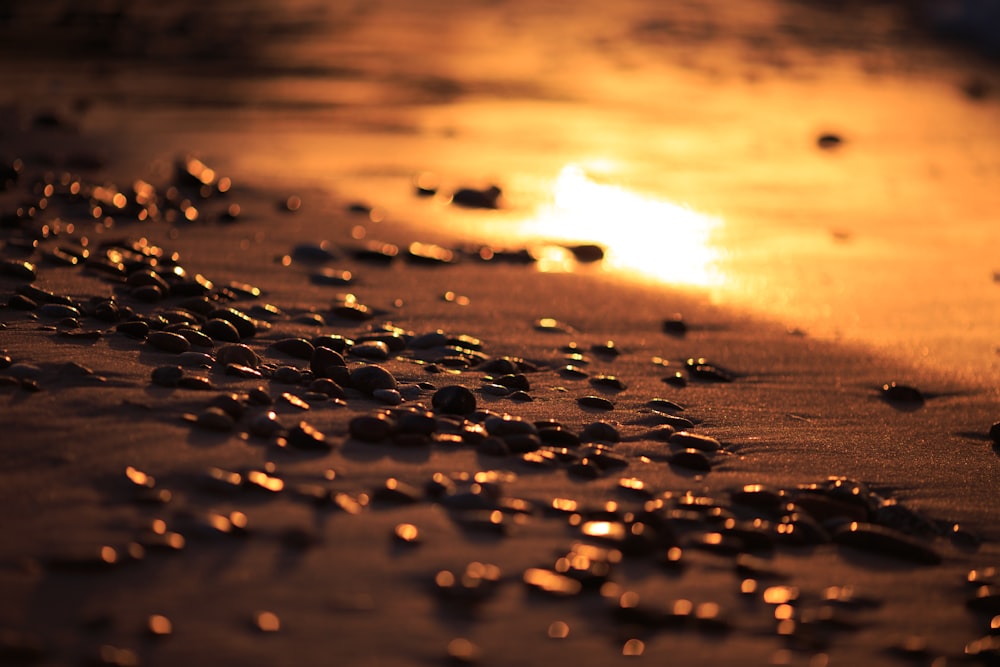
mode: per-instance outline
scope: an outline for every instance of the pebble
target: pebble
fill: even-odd
[[[242,312],[233,308],[222,308],[213,311],[208,315],[210,319],[220,319],[229,322],[236,330],[240,339],[253,337],[257,332],[257,326],[249,316]]]
[[[678,371],[671,375],[666,376],[661,379],[664,383],[675,387],[682,388],[687,385],[687,381],[681,372]]]
[[[266,438],[275,436],[282,432],[284,429],[275,412],[270,410],[259,414],[252,419],[249,424],[249,429],[250,433],[256,436]]]
[[[460,415],[469,415],[476,411],[476,397],[469,389],[459,385],[450,385],[437,390],[432,397],[432,407],[440,413]]]
[[[310,262],[321,263],[335,260],[337,256],[333,250],[333,246],[329,242],[324,240],[318,243],[305,243],[297,245],[293,248],[291,255],[294,260],[302,262]]]
[[[355,439],[367,442],[378,442],[387,439],[396,432],[396,423],[387,415],[383,413],[355,416],[349,423],[349,433]]]
[[[356,368],[350,372],[349,381],[351,386],[361,392],[370,395],[377,389],[389,389],[396,390],[398,386],[396,379],[387,369],[375,364],[371,364]]]
[[[704,358],[688,358],[685,363],[689,376],[693,379],[708,382],[731,382],[735,379],[735,375],[726,369],[714,365],[710,363]]]
[[[716,439],[708,436],[687,431],[678,431],[669,437],[668,444],[687,449],[695,449],[702,452],[712,453],[721,450],[721,443]]]
[[[615,426],[605,421],[596,421],[585,426],[581,433],[581,440],[584,442],[601,442],[614,443],[619,442],[621,438],[620,433]]]
[[[614,403],[607,399],[597,396],[590,395],[578,398],[577,402],[581,407],[609,411],[614,409]]]
[[[163,331],[154,331],[149,334],[146,339],[147,344],[166,352],[178,354],[191,350],[191,344],[186,338],[179,334]]]
[[[297,408],[304,411],[308,411],[310,407],[309,403],[295,395],[288,392],[281,393],[281,398],[287,403],[293,407]]]
[[[497,209],[499,204],[499,199],[502,193],[502,189],[494,184],[482,189],[470,188],[462,188],[454,192],[452,196],[451,203],[465,208]]]
[[[36,268],[34,264],[26,261],[6,260],[0,262],[0,275],[4,275],[10,277],[25,280],[32,281],[37,278]]]
[[[325,435],[306,421],[300,421],[296,426],[289,430],[286,439],[288,446],[298,449],[307,450],[318,450],[324,451],[332,449],[332,444],[328,442]]]
[[[607,375],[599,375],[591,378],[589,383],[593,386],[600,389],[606,389],[616,391],[623,391],[628,387],[625,383],[615,376]]]
[[[176,387],[181,378],[184,376],[184,370],[179,366],[161,366],[154,369],[151,374],[151,379],[154,384],[166,387]]]
[[[883,384],[880,390],[880,396],[888,403],[896,407],[907,409],[915,409],[921,407],[925,401],[923,394],[917,389],[911,386],[898,384],[894,382]]]
[[[211,338],[199,331],[188,328],[182,328],[174,331],[188,340],[192,346],[195,346],[209,349],[214,347],[214,342]]]
[[[882,555],[921,564],[934,565],[941,563],[941,556],[931,546],[896,530],[874,524],[852,522],[832,532],[832,540],[839,544]]]
[[[992,425],[989,431],[989,436],[995,445],[1000,445],[1000,420]]]
[[[225,374],[246,379],[259,379],[263,378],[263,374],[251,367],[242,365],[242,364],[231,363],[225,365]]]
[[[688,327],[681,314],[676,313],[663,320],[661,327],[664,333],[675,336],[682,337],[688,332]]]
[[[362,358],[380,361],[386,360],[390,357],[388,345],[384,342],[377,339],[372,341],[358,342],[350,350],[351,354]]]
[[[254,350],[244,344],[236,343],[221,346],[215,353],[217,362],[222,365],[237,364],[255,369],[260,366],[261,360]]]
[[[238,344],[240,341],[240,336],[238,331],[234,325],[228,321],[220,318],[208,319],[202,326],[200,330],[214,340],[226,343]]]
[[[8,300],[8,307],[17,310],[31,311],[38,308],[38,304],[30,298],[20,294],[13,294]]]
[[[647,402],[646,406],[657,412],[666,413],[673,413],[685,411],[685,408],[679,404],[669,400],[661,398],[654,398]]]
[[[282,365],[274,369],[270,378],[272,382],[286,384],[299,384],[302,380],[302,372],[295,367]]]
[[[552,570],[540,568],[530,568],[525,570],[522,576],[523,582],[529,589],[558,597],[571,597],[579,595],[583,591],[583,586],[580,581]]]
[[[198,413],[195,419],[195,424],[203,429],[221,432],[231,432],[235,425],[235,420],[227,413],[223,409],[214,406],[210,406]]]
[[[352,284],[354,280],[353,272],[346,270],[338,270],[331,268],[324,268],[310,275],[310,281],[315,284],[329,286],[343,286]]]
[[[696,449],[688,448],[673,453],[669,458],[669,464],[694,471],[707,472],[711,470],[711,463],[704,453]]]
[[[302,338],[285,338],[272,343],[271,347],[278,351],[298,359],[309,360],[313,359],[314,349],[315,349],[312,343]]]

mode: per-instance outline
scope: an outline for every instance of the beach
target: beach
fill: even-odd
[[[859,37],[846,16],[762,2],[746,14],[699,2],[669,17],[636,3],[566,19],[543,40],[539,28],[561,18],[554,5],[482,4],[452,14],[385,4],[369,10],[290,3],[287,13],[174,5],[155,21],[143,13],[17,14],[9,26],[48,27],[65,45],[4,74],[0,312],[3,541],[0,545],[0,663],[59,665],[565,664],[604,665],[630,659],[698,665],[994,664],[997,658],[998,457],[997,283],[995,70],[869,19]],[[76,62],[70,55],[81,43],[96,54]],[[628,24],[630,39],[600,42]],[[692,104],[665,105],[667,93]]]

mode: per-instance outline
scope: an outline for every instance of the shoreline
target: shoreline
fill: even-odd
[[[444,353],[466,357],[465,366],[441,361],[435,374],[409,341],[381,361],[411,398],[401,403],[430,405],[439,388],[454,384],[472,389],[477,406],[535,421],[556,418],[574,438],[599,419],[612,422],[622,441],[549,447],[555,459],[534,460],[533,447],[509,434],[496,451],[473,432],[396,442],[352,436],[355,419],[392,406],[345,381],[344,405],[309,388],[312,382],[233,377],[215,360],[208,369],[184,368],[185,377],[206,377],[214,389],[165,388],[150,380],[151,372],[180,358],[113,331],[114,325],[82,316],[80,329],[65,328],[53,316],[3,309],[2,346],[40,390],[4,385],[4,431],[18,435],[4,445],[17,464],[3,471],[3,503],[12,510],[2,576],[14,595],[2,606],[0,623],[16,631],[3,650],[25,650],[42,661],[73,662],[113,646],[153,666],[211,653],[251,664],[313,664],[332,655],[364,664],[480,661],[488,665],[565,659],[595,665],[638,650],[649,660],[667,652],[704,664],[728,664],[738,655],[761,662],[893,664],[912,636],[922,637],[932,655],[959,655],[976,634],[978,616],[961,612],[973,591],[961,587],[967,571],[996,563],[996,459],[986,437],[997,397],[925,375],[871,352],[818,342],[675,292],[587,275],[535,273],[528,265],[473,263],[442,264],[350,255],[357,218],[337,198],[291,213],[276,208],[288,194],[243,188],[235,174],[231,192],[200,209],[239,200],[242,210],[236,222],[117,223],[94,238],[122,242],[140,235],[216,285],[242,290],[218,302],[259,314],[257,334],[243,339],[275,372],[309,368],[309,362],[275,349],[277,341],[332,333],[354,338],[386,320],[417,337],[437,330],[481,340],[481,349]],[[806,502],[799,485],[824,482],[830,474],[853,477],[939,527],[961,526],[952,537],[917,538],[900,553],[897,532],[883,542],[792,544],[777,537],[767,498],[737,500],[746,483],[781,489]],[[574,545],[589,545],[613,566],[600,591],[541,598],[522,579]],[[173,311],[184,296],[143,304],[130,287],[92,271],[41,263],[36,284],[80,302],[113,294],[140,312]],[[479,357],[524,359],[531,401],[521,402],[484,392]],[[769,589],[803,597],[792,605],[808,616],[834,604],[851,630],[799,618],[795,626],[775,624],[773,605],[759,597]],[[660,437],[676,417],[692,420],[690,431],[718,440],[720,451],[685,455]],[[246,414],[220,433],[185,420],[233,391]],[[639,542],[580,532],[580,520],[627,527],[650,501],[666,503],[644,519],[651,534]],[[473,592],[433,584],[441,570],[458,572],[470,562],[496,563],[502,574],[497,582],[478,574]],[[731,529],[678,513],[686,489],[739,520]],[[281,480],[281,492],[205,483],[210,467]],[[246,433],[263,410],[244,393],[263,385],[284,428],[264,438]],[[896,380],[919,387],[926,401],[917,406],[880,400],[878,386]],[[326,445],[314,451],[281,444],[302,418],[325,434]],[[733,375],[732,381],[698,381],[683,360],[700,355]],[[333,307],[347,290],[378,315],[363,321]],[[153,613],[171,618],[177,630],[157,641],[139,626]],[[369,223],[370,235],[407,248],[409,231]],[[938,567],[910,564],[905,553],[920,544],[945,559]],[[352,283],[326,286],[312,278],[325,268],[352,271]],[[426,487],[435,471],[453,475],[456,488],[436,498]],[[283,625],[276,634],[253,626],[254,609],[274,612]],[[422,544],[413,547],[389,537],[401,523],[418,526]],[[89,233],[95,224],[79,219],[75,234],[41,241],[41,251]],[[828,586],[857,586],[861,597],[824,603]],[[689,329],[682,337],[664,333],[661,322],[679,311]],[[571,513],[545,510],[558,497],[581,503],[576,526]],[[581,406],[576,400],[592,394],[614,403],[610,411]],[[673,415],[649,407],[658,396],[687,408]],[[558,620],[571,629],[567,641],[551,639],[545,630]],[[92,560],[99,544],[116,548],[114,565]],[[122,474],[130,466],[158,481],[148,487]],[[472,492],[464,475],[477,474],[492,495]],[[344,354],[350,370],[372,362],[348,349]],[[675,546],[682,555],[677,572],[662,561]],[[5,301],[26,281],[4,277]],[[250,519],[245,537],[232,526],[236,512]],[[683,389],[662,381],[676,370],[688,379]],[[307,399],[308,411],[280,397],[287,392]],[[572,361],[584,369],[582,378],[558,370]],[[606,468],[582,463],[586,454],[604,456]],[[739,592],[747,578],[762,586],[758,593]],[[712,547],[710,534],[725,535],[726,547]],[[621,479],[641,479],[640,490],[623,487]],[[457,422],[437,412],[438,429]],[[561,348],[577,342],[581,361]],[[262,288],[260,298],[249,298],[246,284]],[[98,338],[59,335],[100,330]],[[612,339],[617,355],[596,350]],[[693,607],[678,617],[673,600]],[[338,257],[317,263],[319,248]],[[148,501],[166,489],[170,502]],[[391,627],[397,643],[379,641]],[[598,377],[619,377],[623,390]],[[228,517],[225,531],[209,517]],[[539,330],[543,317],[560,324]],[[387,492],[386,479],[404,482]]]

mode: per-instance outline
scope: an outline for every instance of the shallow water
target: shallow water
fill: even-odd
[[[810,3],[753,2],[593,3],[568,13],[557,3],[520,2],[433,3],[324,3],[288,0],[277,9],[272,3],[189,3],[178,0],[149,9],[96,5],[77,11],[46,1],[13,10],[5,25],[5,58],[20,65],[2,73],[6,124],[29,121],[40,109],[57,112],[121,166],[192,149],[247,179],[302,188],[316,186],[381,207],[387,225],[414,224],[426,233],[513,246],[529,240],[601,243],[609,250],[602,267],[579,267],[557,252],[545,251],[542,270],[609,270],[704,293],[714,302],[762,313],[816,337],[871,343],[922,365],[957,373],[972,382],[993,385],[1000,374],[999,224],[1000,120],[996,70],[931,43],[891,4],[846,13]],[[436,174],[444,194],[457,187],[499,184],[505,193],[498,211],[465,210],[413,195],[413,178],[424,171]],[[842,145],[823,150],[816,141],[823,132],[842,136]],[[6,130],[3,143],[16,147],[16,132]]]

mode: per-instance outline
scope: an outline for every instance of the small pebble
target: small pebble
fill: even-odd
[[[146,339],[147,344],[166,352],[178,354],[191,350],[191,343],[181,335],[174,333],[163,331],[154,331],[149,334]]]
[[[394,376],[384,368],[375,364],[371,364],[355,368],[350,374],[350,385],[363,393],[371,395],[376,389],[397,389],[398,385]]]
[[[300,421],[296,426],[290,429],[286,437],[286,441],[289,446],[296,449],[307,450],[317,450],[324,451],[329,450],[333,447],[327,440],[325,435],[306,421]]]
[[[888,404],[904,409],[915,409],[921,407],[925,401],[923,394],[917,389],[911,386],[898,384],[894,381],[883,385],[880,390],[880,395]]]
[[[435,410],[445,414],[466,415],[472,414],[476,409],[476,399],[474,394],[468,389],[459,385],[450,385],[437,390],[432,397],[432,405]]]
[[[597,396],[589,395],[591,396],[584,396],[577,399],[577,403],[582,407],[587,408],[609,411],[614,409],[614,404],[607,399]]]

